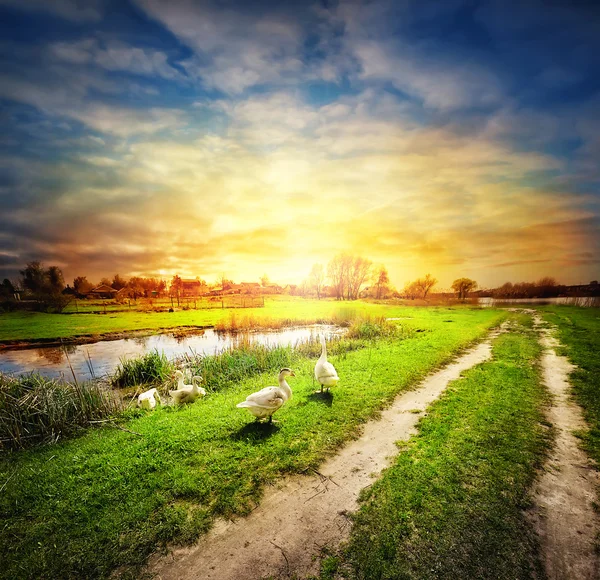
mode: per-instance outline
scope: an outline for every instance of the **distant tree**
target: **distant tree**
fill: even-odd
[[[316,263],[312,267],[309,277],[308,283],[309,287],[313,289],[316,293],[319,300],[320,300],[321,295],[325,279],[325,275],[324,268],[322,264]]]
[[[471,279],[467,278],[461,278],[454,281],[451,286],[454,291],[457,295],[459,299],[463,300],[467,297],[469,293],[477,288],[477,282]]]
[[[180,305],[180,298],[182,293],[183,287],[183,281],[179,275],[174,275],[171,282],[170,289],[170,293],[171,297],[176,297],[178,306]]]
[[[412,281],[405,284],[402,294],[404,297],[413,300],[419,297],[421,290],[418,285],[416,281]]]
[[[328,264],[327,271],[335,297],[339,300],[353,300],[357,299],[362,286],[369,278],[372,262],[365,258],[342,253],[335,256]]]
[[[32,261],[27,264],[24,270],[19,271],[22,277],[22,282],[23,289],[33,294],[39,294],[43,292],[46,284],[46,273],[41,262],[37,261]]]
[[[535,284],[528,282],[521,282],[513,284],[513,296],[515,297],[528,298],[535,297],[537,293],[537,288]]]
[[[265,287],[269,285],[270,281],[268,275],[265,273],[260,279],[261,286],[264,288]]]
[[[93,289],[93,284],[88,281],[86,276],[78,276],[73,281],[73,288],[76,293],[82,295],[86,294]]]
[[[112,282],[108,277],[104,277],[102,278],[101,279],[99,285],[105,285],[111,287]]]
[[[514,291],[513,284],[510,282],[506,282],[501,286],[497,288],[492,291],[492,296],[498,298],[508,298],[513,297]]]
[[[420,278],[415,281],[415,284],[419,294],[425,300],[430,291],[435,285],[438,281],[429,274],[427,274],[424,278]]]
[[[12,299],[15,292],[15,288],[9,279],[5,278],[0,285],[0,297]]]
[[[420,298],[425,300],[430,291],[438,281],[429,274],[428,273],[425,277],[417,279],[406,284],[403,291],[404,296],[411,299]]]
[[[343,300],[344,296],[345,282],[346,276],[345,272],[347,268],[347,256],[343,254],[338,254],[328,263],[327,270],[328,277],[329,277],[334,294],[337,300]]]
[[[354,300],[358,299],[361,288],[370,277],[372,262],[365,258],[358,256],[352,258],[347,271],[348,275],[347,284],[347,298],[350,300]]]
[[[375,296],[379,300],[388,287],[390,282],[388,273],[386,268],[384,265],[380,265],[375,271],[373,281],[376,289]]]
[[[65,288],[65,284],[63,274],[59,267],[55,266],[50,266],[47,271],[47,278],[50,291],[53,294],[59,294]]]
[[[118,274],[115,274],[111,283],[112,288],[116,290],[120,290],[126,287],[127,285],[127,281]]]
[[[297,296],[298,295],[304,297],[310,296],[311,286],[309,279],[304,279],[301,283],[296,289]]]
[[[22,278],[21,282],[23,287],[29,294],[33,298],[37,301],[37,308],[49,312],[61,312],[72,299],[62,293],[65,287],[63,274],[58,266],[50,266],[46,270],[40,261],[33,261],[28,263],[24,270],[20,271]]]
[[[224,291],[228,290],[232,288],[234,284],[233,280],[229,279],[227,279],[225,273],[222,273],[220,277],[218,278],[217,283],[221,286],[221,290]]]
[[[144,296],[143,278],[136,276],[132,276],[128,281],[126,286],[127,290],[126,292],[129,297],[135,300],[140,297]]]
[[[23,288],[35,295],[56,295],[61,293],[65,286],[64,279],[62,272],[58,266],[51,266],[45,269],[42,263],[38,261],[33,261],[28,263],[25,269],[21,271],[22,281]]]
[[[558,288],[559,286],[555,278],[551,277],[544,277],[536,282],[537,290],[537,295],[540,297],[548,297],[557,296],[559,292]]]

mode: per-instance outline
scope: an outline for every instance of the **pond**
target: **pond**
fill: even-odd
[[[135,358],[154,350],[164,353],[170,360],[191,352],[208,355],[216,354],[236,345],[241,339],[272,346],[293,345],[298,342],[318,337],[322,332],[328,335],[341,332],[340,328],[330,325],[315,325],[306,327],[298,327],[277,331],[221,333],[208,329],[196,334],[181,336],[170,334],[159,334],[150,336],[99,342],[80,345],[66,345],[62,347],[41,347],[0,352],[0,372],[10,374],[22,374],[34,371],[49,377],[64,377],[68,380],[72,380],[72,375],[69,365],[69,361],[79,381],[112,373],[122,359]]]

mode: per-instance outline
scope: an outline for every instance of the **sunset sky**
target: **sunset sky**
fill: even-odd
[[[457,277],[468,276],[487,287],[549,275],[568,285],[600,278],[600,5],[596,2],[475,0],[346,2],[98,0],[0,0],[0,278],[18,279],[18,271],[31,259],[62,267],[67,283],[80,274],[94,281],[113,274],[200,277],[212,282],[223,273],[234,280],[256,281],[265,273],[277,283],[300,282],[316,262],[325,263],[344,250],[386,265],[395,286],[430,272],[446,287]]]

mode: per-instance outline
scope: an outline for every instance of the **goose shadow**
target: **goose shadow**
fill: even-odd
[[[251,442],[259,443],[267,439],[278,432],[280,429],[279,425],[275,423],[269,423],[256,421],[251,423],[246,424],[231,435],[231,438],[235,440],[243,440]]]
[[[307,398],[308,400],[324,404],[329,407],[331,407],[333,402],[333,398],[334,398],[332,393],[328,391],[318,391],[310,394]]]

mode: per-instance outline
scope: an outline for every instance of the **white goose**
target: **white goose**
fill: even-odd
[[[137,401],[138,407],[148,410],[153,410],[156,406],[157,402],[162,405],[162,402],[160,396],[156,388],[152,388],[152,389],[140,394]]]
[[[246,400],[236,405],[239,408],[246,408],[259,420],[268,417],[271,424],[272,418],[273,413],[283,406],[288,399],[292,398],[292,391],[286,380],[286,376],[295,376],[295,372],[288,368],[281,369],[278,377],[279,387],[270,386],[262,389],[248,396]]]
[[[202,380],[202,376],[196,376],[192,377],[192,384],[184,384],[184,374],[178,370],[174,373],[178,380],[178,388],[175,390],[170,390],[169,392],[175,404],[192,403],[200,397],[205,395],[206,393],[205,389],[196,385],[196,380]]]
[[[339,380],[335,367],[327,361],[326,342],[324,336],[321,334],[320,341],[321,339],[322,350],[321,355],[315,366],[314,374],[316,379],[321,386],[321,392],[323,392],[323,387],[327,387],[327,391],[331,387],[335,386]]]

